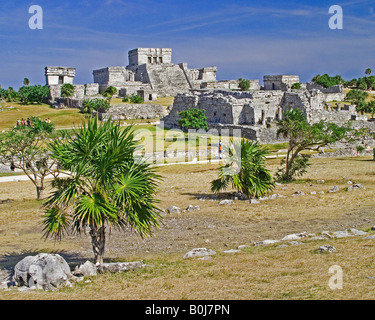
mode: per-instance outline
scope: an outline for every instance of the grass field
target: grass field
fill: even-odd
[[[85,119],[84,114],[79,113],[79,109],[55,109],[46,104],[25,105],[15,102],[2,102],[0,109],[0,131],[4,130],[8,130],[14,126],[15,126],[17,119],[21,120],[22,118],[26,119],[31,116],[37,116],[44,120],[49,118],[56,128],[57,129],[66,129],[79,126]],[[154,102],[145,102],[148,103],[153,103],[160,104],[164,106],[168,106],[173,103],[173,97],[160,97]],[[126,123],[145,123],[150,122],[150,120],[130,120]],[[122,100],[119,98],[113,98],[110,104],[123,104]]]
[[[89,283],[82,282],[55,292],[34,291],[30,292],[1,291],[0,299],[199,299],[375,299],[375,249],[375,240],[365,240],[360,237],[354,237],[320,240],[302,240],[303,244],[278,248],[279,243],[267,246],[253,246],[254,242],[266,239],[280,239],[288,234],[302,232],[318,234],[325,230],[331,232],[353,228],[373,234],[375,199],[375,164],[370,157],[333,159],[312,159],[312,165],[306,175],[293,183],[277,186],[273,193],[283,194],[285,198],[263,201],[259,204],[250,204],[246,201],[235,200],[232,205],[219,205],[219,200],[228,198],[233,190],[218,195],[218,200],[211,201],[210,181],[217,177],[218,164],[196,165],[178,165],[161,167],[157,170],[163,177],[157,197],[160,201],[160,208],[165,209],[172,205],[185,209],[189,205],[199,205],[202,210],[177,214],[166,214],[159,229],[148,239],[142,240],[133,232],[121,233],[113,230],[106,246],[105,261],[130,261],[143,260],[147,267],[132,272],[117,274],[105,274],[92,277]],[[34,188],[30,182],[18,182],[0,183],[0,199],[14,199],[13,203],[0,204],[0,269],[11,268],[26,255],[42,252],[59,252],[73,266],[93,258],[89,236],[70,235],[61,242],[41,239],[42,229],[40,222],[43,214],[41,203],[36,201]],[[185,253],[195,247],[205,247],[214,250],[218,253],[208,260],[182,259]],[[329,268],[334,265],[340,266],[343,271],[343,289],[332,290],[328,285],[330,277]],[[348,179],[364,185],[367,189],[350,192],[345,191]],[[316,253],[320,245],[334,245],[338,252],[327,254]],[[274,171],[278,168],[280,159],[268,159],[267,166]],[[223,253],[229,249],[235,249],[240,245],[247,245],[238,253]],[[341,189],[335,193],[326,192],[335,184]],[[304,191],[304,196],[291,196],[295,191]],[[310,191],[325,191],[325,193],[312,195]],[[321,179],[326,181],[322,184],[316,182]]]

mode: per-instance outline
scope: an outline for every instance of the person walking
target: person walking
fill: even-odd
[[[220,139],[219,142],[218,148],[219,154],[219,159],[222,159],[222,142]]]

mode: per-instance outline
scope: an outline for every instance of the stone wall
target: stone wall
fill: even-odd
[[[264,89],[267,90],[277,90],[288,91],[294,83],[299,83],[299,76],[297,75],[265,75],[263,79],[264,85]]]
[[[140,65],[148,63],[152,64],[156,64],[171,63],[172,49],[170,48],[137,48],[129,51],[128,53],[129,67]]]
[[[141,119],[151,119],[160,118],[165,116],[165,110],[163,106],[155,104],[123,104],[111,106],[107,112],[103,113],[98,113],[99,120],[107,120],[110,118],[113,120],[118,120]]]
[[[148,80],[151,87],[159,96],[173,96],[179,93],[186,92],[191,88],[187,80],[183,70],[178,65],[170,64],[154,65],[146,64],[145,68]]]
[[[46,84],[49,85],[55,85],[67,83],[73,84],[73,80],[75,76],[76,69],[74,68],[60,67],[50,66],[46,66],[45,69]]]
[[[125,82],[130,81],[134,81],[134,73],[131,71],[125,68],[125,67],[118,66],[116,67],[109,67],[96,70],[93,71],[94,82],[100,84],[98,85],[116,86],[120,86]]]

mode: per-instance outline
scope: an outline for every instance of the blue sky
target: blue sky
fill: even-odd
[[[44,67],[49,65],[73,67],[77,68],[75,82],[81,84],[93,82],[92,70],[108,66],[126,66],[128,62],[127,51],[137,47],[171,47],[173,63],[188,62],[188,67],[218,66],[217,76],[218,80],[245,78],[262,80],[265,74],[299,74],[302,82],[310,81],[314,75],[326,73],[333,75],[340,74],[346,79],[363,76],[365,69],[369,67],[375,70],[375,1],[360,0],[332,1],[315,0],[303,1],[188,0],[105,0],[59,1],[43,0],[33,1],[1,0],[0,8],[0,86],[5,87],[11,86],[18,88],[26,76],[32,84],[45,84]],[[328,12],[330,5],[340,5],[343,9],[344,24],[342,30],[331,30],[327,24],[331,16]],[[28,12],[31,5],[40,5],[43,9],[43,30],[31,30],[27,24],[31,16]]]

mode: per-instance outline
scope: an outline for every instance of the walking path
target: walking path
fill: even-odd
[[[155,166],[165,166],[172,165],[197,164],[218,163],[223,160],[219,159],[206,160],[198,161],[195,157],[192,161],[186,162],[178,162],[159,164],[155,164]],[[25,175],[19,174],[21,175],[16,175],[0,177],[0,183],[3,182],[13,182],[26,181],[30,179]],[[274,155],[270,156],[266,156],[266,158],[272,158],[283,157],[286,155]],[[52,179],[54,175],[49,175],[44,179]],[[65,174],[60,174],[59,177],[66,177],[69,175]]]

